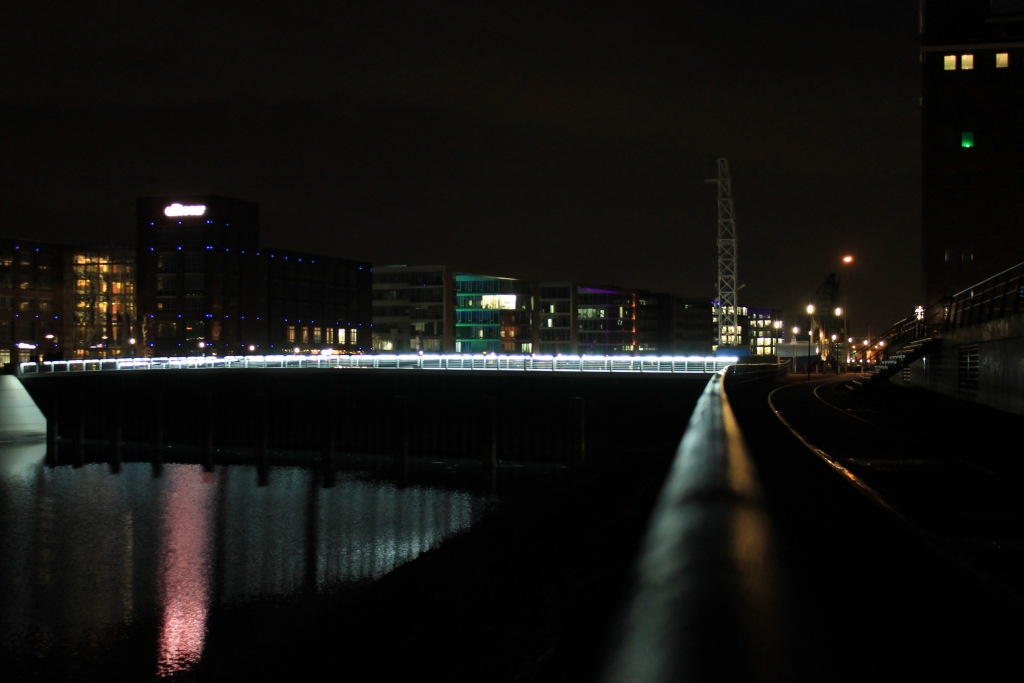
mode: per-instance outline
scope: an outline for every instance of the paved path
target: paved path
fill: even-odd
[[[953,675],[1024,681],[1024,667],[1018,654],[1024,629],[1021,497],[1016,491],[1022,470],[1020,447],[1009,449],[1007,439],[1024,432],[1024,419],[918,391],[886,387],[880,391],[856,392],[848,388],[852,375],[811,380],[793,377],[770,386],[738,387],[729,395],[760,474],[784,559],[791,576],[799,668],[807,680],[920,679]]]

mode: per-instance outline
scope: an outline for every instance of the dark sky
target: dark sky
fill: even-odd
[[[212,192],[260,202],[263,244],[391,263],[446,262],[502,274],[624,285],[712,297],[716,279],[716,207],[712,185],[716,156],[730,158],[738,216],[740,304],[783,307],[794,316],[846,251],[857,257],[849,278],[852,329],[889,325],[921,300],[917,3],[909,0],[639,3],[322,3],[306,8],[295,2],[100,2],[7,3],[0,15],[0,235],[78,242],[133,242],[135,196]]]

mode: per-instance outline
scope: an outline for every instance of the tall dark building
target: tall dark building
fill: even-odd
[[[63,260],[64,246],[19,239],[0,239],[0,366],[10,363],[35,360],[41,355],[61,352],[64,334],[65,315],[63,277]]]
[[[924,264],[927,303],[931,303],[1024,260],[1024,0],[921,0],[921,18],[923,201]]]
[[[255,203],[213,195],[139,198],[137,206],[138,305],[144,348],[152,355],[193,355],[199,353],[274,353],[330,349],[350,353],[368,350],[371,319],[371,266],[366,262],[260,247],[259,210]]]

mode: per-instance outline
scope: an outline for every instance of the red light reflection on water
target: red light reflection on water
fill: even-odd
[[[167,676],[190,669],[200,660],[204,646],[210,595],[213,519],[216,497],[216,474],[198,471],[199,467],[175,467],[166,472],[167,484],[162,509],[161,557],[158,578],[158,600],[163,609],[158,642],[157,676]]]

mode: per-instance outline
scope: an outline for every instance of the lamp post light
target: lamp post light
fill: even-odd
[[[843,299],[844,303],[843,310],[843,337],[849,336],[848,319],[848,290],[846,287],[846,281],[848,278],[848,266],[854,261],[854,257],[851,255],[847,255],[842,258],[843,266]],[[847,353],[847,364],[849,361],[849,353]]]
[[[776,358],[777,363],[778,361],[777,346],[783,325],[783,322],[780,320],[776,320],[773,322],[774,334],[772,341],[772,351]]]
[[[832,353],[835,353],[836,372],[839,374],[841,364],[838,352],[838,346],[837,342],[840,336],[833,334],[832,339],[833,343],[832,348]],[[835,307],[834,313],[837,318],[841,318],[845,310],[841,307]],[[845,328],[844,326],[843,334],[845,335]]]
[[[812,304],[808,304],[806,308],[808,316],[808,343],[807,366],[807,377],[809,381],[811,378],[811,338],[813,334],[813,322],[812,317],[815,311],[815,306]]]

